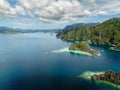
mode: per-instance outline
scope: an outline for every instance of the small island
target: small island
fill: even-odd
[[[51,51],[51,52],[55,53],[59,53],[68,52],[74,54],[82,55],[93,56],[100,56],[101,54],[97,51],[92,49],[89,45],[90,44],[85,43],[87,42],[82,41],[82,42],[75,43],[73,44],[69,47],[64,48],[62,49]]]
[[[120,72],[107,71],[105,72],[94,72],[88,71],[84,73],[79,76],[79,77],[90,80],[96,82],[101,83],[105,83],[103,84],[109,85],[116,88],[120,89]]]
[[[92,47],[88,46],[90,45],[85,42],[80,42],[82,43],[76,43],[72,44],[69,48],[69,50],[81,51],[89,53],[93,56],[98,56],[100,53],[97,51],[90,48]]]

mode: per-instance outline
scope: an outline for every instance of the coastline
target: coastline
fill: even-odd
[[[91,78],[91,76],[95,75],[99,75],[105,73],[103,72],[97,72],[87,71],[78,76],[76,77],[80,78],[92,81]],[[99,80],[100,81],[95,81],[96,84],[104,84],[108,85],[112,87],[120,90],[120,85],[117,85],[110,82]]]
[[[92,54],[87,52],[74,50],[69,50],[69,48],[67,47],[62,49],[52,51],[50,52],[57,53],[67,52],[72,53],[81,55],[94,56]],[[101,54],[100,53],[96,56],[100,56]]]
[[[110,50],[116,51],[120,51],[119,49],[114,49],[114,47],[110,47]]]

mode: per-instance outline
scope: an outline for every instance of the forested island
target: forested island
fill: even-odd
[[[81,51],[89,53],[93,56],[98,56],[100,53],[98,51],[94,50],[85,42],[80,42],[82,43],[76,43],[72,44],[69,48],[69,50]]]
[[[79,76],[77,77],[79,77],[93,81],[97,83],[103,83],[114,87],[120,89],[120,72],[109,71],[101,72],[94,72],[88,71],[84,73]]]
[[[95,75],[91,76],[91,80],[100,81],[100,80],[103,81],[110,82],[114,84],[120,85],[120,72],[107,71],[104,73],[99,75]]]
[[[89,40],[93,43],[91,44],[98,45],[105,45],[112,46],[114,50],[120,50],[120,18],[113,18],[111,19],[99,24],[88,25],[84,25],[79,28],[75,28],[71,30],[67,30],[63,29],[62,31],[57,34],[57,37],[62,39],[65,40]]]

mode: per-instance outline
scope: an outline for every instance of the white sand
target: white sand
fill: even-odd
[[[93,55],[87,52],[81,51],[71,50],[70,51],[68,47],[61,49],[52,51],[50,52],[57,53],[70,52],[72,53],[85,55],[89,56],[93,56]],[[96,55],[98,56],[102,55],[100,54]]]
[[[91,76],[95,75],[99,75],[105,73],[103,72],[95,72],[87,71],[82,74],[77,77],[80,77],[86,79],[91,79]]]
[[[69,50],[68,46],[67,48],[65,48],[57,50],[56,50],[50,52],[56,53],[69,52],[77,54],[88,55],[89,56],[93,56],[93,55],[87,52],[82,51],[70,50]]]

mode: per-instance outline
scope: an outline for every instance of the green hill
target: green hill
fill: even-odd
[[[57,37],[62,39],[65,40],[91,40],[92,43],[96,45],[113,45],[113,43],[116,47],[114,48],[120,49],[120,18],[113,18],[111,19],[106,21],[98,25],[92,26],[84,26],[78,29],[73,30],[63,33],[65,32],[62,32],[58,33]]]

